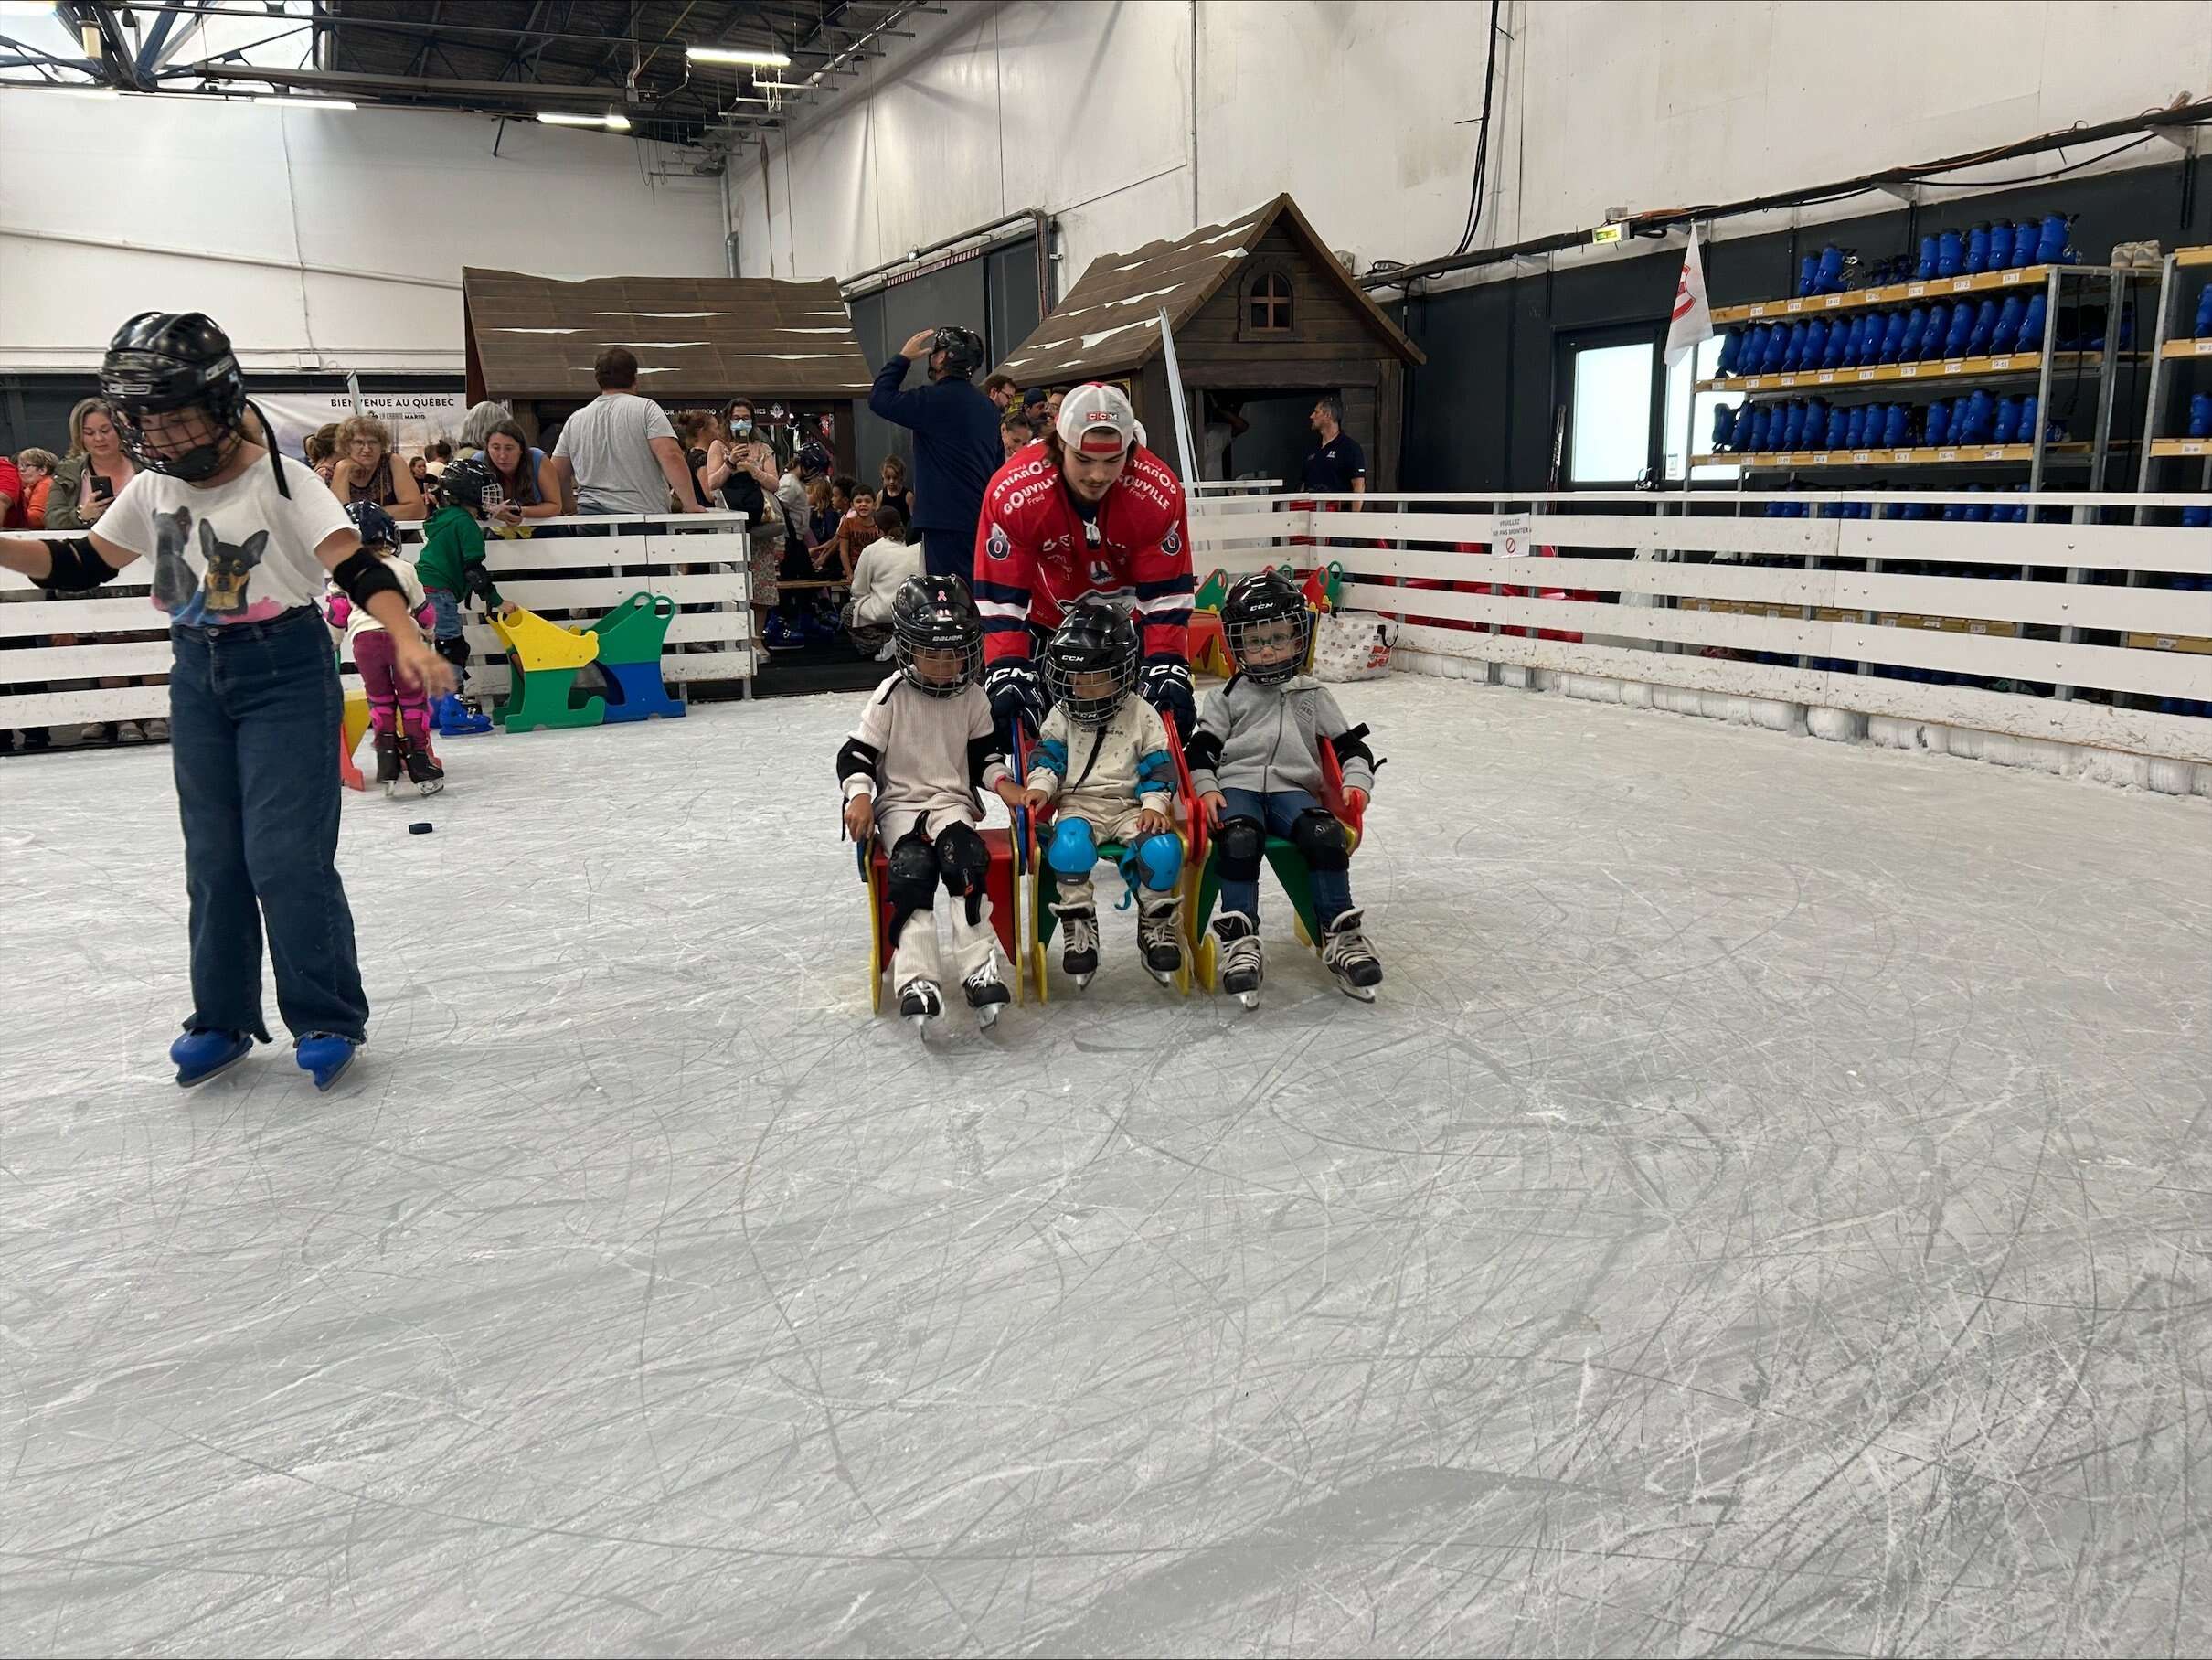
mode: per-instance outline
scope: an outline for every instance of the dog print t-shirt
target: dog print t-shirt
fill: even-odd
[[[352,531],[352,523],[324,482],[301,461],[282,460],[290,498],[281,495],[265,456],[227,484],[204,488],[144,469],[131,479],[94,527],[99,537],[149,561],[154,604],[177,623],[201,625],[263,622],[296,607],[315,604],[325,592],[325,573],[314,550],[335,533]]]

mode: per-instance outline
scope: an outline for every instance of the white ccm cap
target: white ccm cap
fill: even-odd
[[[1099,383],[1086,383],[1064,397],[1055,427],[1064,444],[1092,456],[1121,455],[1142,439],[1130,400],[1118,388]]]

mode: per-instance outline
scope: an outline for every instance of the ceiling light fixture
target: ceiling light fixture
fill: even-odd
[[[772,49],[728,48],[692,46],[686,48],[686,56],[690,61],[707,64],[752,65],[772,68],[789,67],[792,60],[787,53]]]
[[[788,91],[814,90],[811,83],[756,79],[751,83],[756,89],[767,90]]]
[[[627,116],[620,113],[611,113],[603,115],[589,115],[560,112],[540,112],[536,118],[541,122],[563,126],[600,128],[615,132],[629,132],[632,124]]]

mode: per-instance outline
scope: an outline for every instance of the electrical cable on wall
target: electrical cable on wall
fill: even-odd
[[[1471,248],[1479,225],[1484,191],[1493,108],[1501,0],[1491,0],[1484,100],[1479,119],[1476,150],[1472,176],[1468,218],[1462,237],[1451,258],[1461,257]]]

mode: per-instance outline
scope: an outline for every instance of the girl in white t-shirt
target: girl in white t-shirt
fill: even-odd
[[[336,665],[316,602],[327,573],[390,632],[399,675],[432,695],[452,689],[452,671],[414,628],[402,583],[369,554],[331,493],[307,466],[268,451],[227,335],[205,315],[145,313],[126,323],[110,344],[100,378],[138,471],[84,538],[0,538],[0,562],[53,591],[90,590],[141,557],[153,561],[152,599],[172,623],[171,750],[186,846],[193,1008],[169,1053],[185,1087],[213,1078],[269,1039],[261,1007],[261,944],[266,932],[282,1017],[295,1039],[295,1058],[321,1090],[332,1086],[365,1040],[367,1014],[349,910],[335,865],[340,786],[333,743],[343,716]]]

